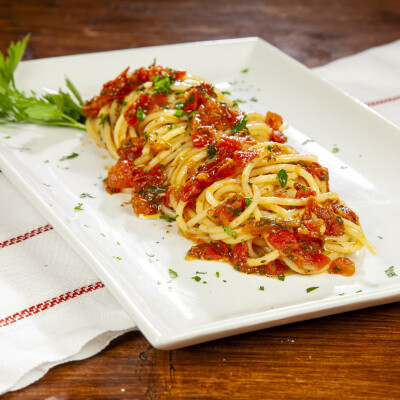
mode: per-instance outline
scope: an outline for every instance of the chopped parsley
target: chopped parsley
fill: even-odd
[[[140,105],[139,104],[136,115],[140,122],[141,122],[145,119],[146,115],[144,111]]]
[[[343,221],[341,217],[340,216],[336,216],[336,218],[339,223],[339,224],[343,225]]]
[[[287,173],[285,169],[281,169],[278,173],[276,179],[278,179],[282,188],[284,188],[285,187],[287,183],[288,177]]]
[[[74,210],[85,210],[82,208],[83,204],[84,203],[78,203],[78,205],[74,207]]]
[[[229,91],[222,91],[222,94],[225,95],[231,95],[231,92]]]
[[[217,270],[216,275],[216,277],[219,278],[220,276],[219,272]]]
[[[214,140],[213,142],[209,144],[207,150],[207,154],[209,159],[214,158],[218,151],[216,146],[216,142]]]
[[[175,221],[178,216],[177,214],[175,218],[173,218],[167,215],[162,215],[161,217],[160,215],[160,219],[162,219],[168,222],[172,222]]]
[[[175,271],[171,269],[169,269],[169,274],[172,279],[173,277],[173,279],[178,277],[178,273]]]
[[[258,290],[263,291],[264,291],[264,286],[260,286]]]
[[[157,93],[163,93],[167,95],[170,93],[171,89],[170,87],[173,82],[168,75],[162,75],[164,76],[157,75],[153,77],[155,78],[150,78],[153,80],[154,92]]]
[[[278,280],[283,281],[285,280],[285,275],[284,274],[280,274],[279,276],[278,274]]]
[[[334,154],[339,152],[339,148],[338,147],[334,147],[332,150],[332,154],[333,152]]]
[[[314,142],[314,140],[310,139],[305,140],[302,144],[302,145],[306,145],[307,143]]]
[[[242,70],[241,73],[245,73],[249,72],[249,68],[246,68]]]
[[[398,275],[394,272],[394,266],[392,266],[390,267],[386,270],[385,271],[386,275],[390,278]]]
[[[250,206],[252,202],[253,199],[250,197],[244,197],[245,205],[246,203],[246,208]]]
[[[198,276],[195,276],[191,278],[194,279],[196,282],[200,282],[201,281],[201,277]]]
[[[315,290],[319,288],[320,287],[310,287],[306,289],[307,294],[308,293]]]
[[[90,198],[94,198],[95,197],[87,193],[82,192],[84,193],[81,193],[80,198],[88,198],[86,197]]]
[[[238,133],[244,129],[246,128],[246,126],[248,119],[247,115],[245,115],[241,121],[236,124],[233,125],[232,129],[232,133]]]
[[[236,239],[237,236],[237,232],[236,231],[232,231],[232,229],[231,228],[226,226],[222,226],[222,227],[226,234],[227,234],[233,238],[234,239]]]
[[[113,256],[113,258],[119,261],[123,259],[122,258],[117,256]]]
[[[77,153],[73,153],[67,156],[63,156],[61,159],[60,157],[60,161],[62,161],[75,158],[79,156],[79,154]]]
[[[183,117],[184,116],[188,114],[185,111],[177,110],[173,115],[179,118]]]

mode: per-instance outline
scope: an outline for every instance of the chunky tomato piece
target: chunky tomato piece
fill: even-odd
[[[228,226],[231,221],[238,216],[245,210],[246,206],[246,202],[243,196],[239,195],[235,195],[223,203],[214,208],[209,210],[208,214],[211,219],[219,225]]]
[[[141,196],[136,193],[132,195],[131,202],[134,212],[138,215],[153,215],[157,213],[158,213],[158,209],[157,205],[150,202],[145,199]]]
[[[231,260],[232,264],[236,267],[243,267],[246,265],[246,261],[249,256],[249,252],[248,245],[245,241],[244,243],[239,243],[234,246],[231,253]]]
[[[301,226],[298,228],[298,232],[300,235],[313,237],[316,238],[321,238],[324,233],[325,233],[326,229],[325,224],[323,220],[318,218],[319,219],[303,220]]]
[[[193,146],[196,148],[201,148],[209,145],[213,142],[216,137],[216,131],[214,128],[210,127],[203,127],[193,130],[192,129],[191,135]]]
[[[265,267],[261,267],[264,269],[266,275],[272,276],[276,276],[283,275],[287,272],[289,268],[282,262],[278,259],[276,259],[265,265]]]
[[[327,192],[329,192],[329,173],[328,169],[315,162],[309,163],[305,163],[301,162],[300,164],[305,167],[306,171],[313,175],[313,176],[318,178],[320,181],[324,181],[326,184]]]
[[[187,254],[190,258],[191,257],[204,260],[214,260],[219,261],[228,259],[230,255],[230,252],[228,247],[225,243],[221,241],[216,241],[218,242],[203,243],[191,247]]]
[[[331,205],[333,209],[339,216],[349,220],[357,224],[359,223],[359,218],[356,213],[346,206],[342,205],[338,203],[335,203]]]
[[[126,139],[122,142],[120,148],[116,151],[120,158],[119,161],[126,160],[132,162],[141,155],[144,146],[147,140],[143,137],[135,137]]]
[[[201,191],[215,182],[225,178],[234,174],[236,166],[233,160],[229,158],[222,160],[218,160],[200,165],[197,172],[192,175],[182,187],[180,195],[181,200],[187,201],[201,193]]]
[[[268,235],[268,239],[272,246],[280,251],[291,245],[297,244],[297,234],[293,231],[295,230],[287,229],[282,229]]]
[[[199,107],[209,98],[215,98],[216,96],[213,90],[213,86],[208,83],[203,82],[199,85],[195,87],[190,89],[188,93],[188,99],[185,105],[184,109],[188,114],[198,110]]]
[[[278,130],[273,130],[270,136],[270,141],[276,142],[279,143],[284,143],[288,140],[287,139],[283,132],[282,132]]]
[[[339,257],[331,262],[329,268],[330,272],[334,274],[339,274],[345,276],[352,276],[355,272],[355,264],[353,261],[346,257]]]
[[[257,150],[236,150],[234,154],[233,159],[238,166],[244,166],[254,159],[260,154]]]
[[[138,170],[132,180],[132,186],[135,192],[140,192],[138,191],[145,190],[149,186],[157,188],[162,187],[163,183],[165,179],[163,172],[156,169],[149,170],[151,171],[143,172]]]
[[[316,201],[314,197],[310,197],[307,201],[302,219],[305,220],[309,220],[313,219],[313,214],[324,221],[326,229],[325,232],[326,235],[341,236],[344,232],[344,226],[343,221],[339,215],[336,215],[332,205],[333,202],[331,200],[327,200],[321,204]]]
[[[109,169],[108,176],[106,180],[107,190],[112,193],[118,192],[124,188],[129,188],[133,186],[134,180],[134,169],[133,164],[127,161],[120,161],[113,166]]]
[[[174,80],[181,80],[186,75],[186,71],[176,71],[169,68],[164,68],[160,66],[152,66],[148,67],[143,67],[128,75],[129,66],[119,76],[103,85],[100,95],[95,96],[83,105],[82,110],[85,117],[97,117],[101,108],[105,105],[115,100],[123,100],[126,96],[143,83],[148,81],[158,75],[162,76],[162,75],[166,74]]]
[[[295,197],[298,198],[306,198],[311,196],[315,196],[317,194],[309,187],[307,187],[298,183],[295,183],[294,185],[294,189],[297,191]]]
[[[89,101],[85,103],[82,107],[83,115],[86,117],[97,117],[100,110],[103,106],[111,102],[116,99],[121,100],[127,95],[133,91],[140,83],[135,75],[128,75],[129,66],[119,75],[115,79],[104,84],[100,94],[94,97]]]
[[[299,237],[296,231],[284,229],[272,233],[268,235],[268,241],[276,248],[298,265],[301,266],[310,265],[320,269],[326,266],[330,261],[329,257],[322,254],[322,240],[316,239],[315,238]]]
[[[268,111],[266,115],[266,119],[265,120],[266,124],[274,130],[279,130],[283,123],[283,121],[282,117],[278,114]]]
[[[153,93],[150,98],[150,100],[146,110],[148,114],[149,113],[163,109],[163,105],[164,107],[168,105],[168,99],[165,93]]]
[[[136,127],[140,120],[139,107],[140,107],[142,112],[143,112],[148,109],[147,108],[150,102],[150,97],[145,94],[141,93],[134,103],[131,104],[124,113],[124,115],[125,119],[130,126],[135,127]]]
[[[221,157],[228,157],[233,158],[236,151],[243,151],[249,149],[251,145],[257,144],[255,140],[248,136],[244,137],[238,136],[224,136],[220,137],[216,146],[217,147],[218,155]]]

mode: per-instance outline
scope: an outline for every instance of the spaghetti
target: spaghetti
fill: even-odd
[[[339,197],[337,193],[330,191],[328,170],[319,164],[316,156],[300,154],[285,142],[283,118],[269,111],[265,116],[258,113],[245,113],[208,81],[181,71],[153,65],[147,68],[143,67],[131,73],[127,69],[115,79],[105,84],[100,94],[83,106],[87,130],[96,143],[106,148],[118,162],[110,168],[106,182],[109,193],[124,191],[132,194],[131,203],[136,215],[158,217],[176,221],[181,234],[197,243],[188,251],[188,258],[230,261],[239,271],[278,276],[291,270],[303,274],[313,274],[325,271],[349,276],[355,272],[354,262],[346,257],[364,246],[375,255],[377,251],[364,235],[357,216]]]

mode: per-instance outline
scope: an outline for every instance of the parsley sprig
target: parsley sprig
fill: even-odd
[[[0,54],[0,123],[11,123],[26,122],[45,125],[50,125],[67,126],[85,129],[84,122],[85,119],[81,109],[82,99],[77,90],[70,80],[66,77],[66,84],[73,96],[69,93],[65,92],[60,89],[57,93],[50,93],[43,95],[39,95],[32,91],[28,94],[18,90],[15,82],[14,73],[23,56],[27,44],[29,39],[29,34],[22,40],[15,43],[11,43],[6,55]]]

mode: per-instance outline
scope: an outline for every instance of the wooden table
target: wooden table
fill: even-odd
[[[221,399],[400,399],[400,304],[396,303],[338,315],[264,330],[168,352],[154,349],[139,332],[128,333],[114,341],[106,350],[92,358],[56,367],[38,382],[18,392],[6,394],[3,399]],[[252,36],[260,36],[311,68],[315,66],[400,38],[400,2],[396,0],[291,0],[267,1],[257,0],[156,1],[119,1],[0,0],[0,50],[4,52],[12,40],[20,39],[29,32],[33,33],[25,56],[29,59],[80,53],[203,40]]]

